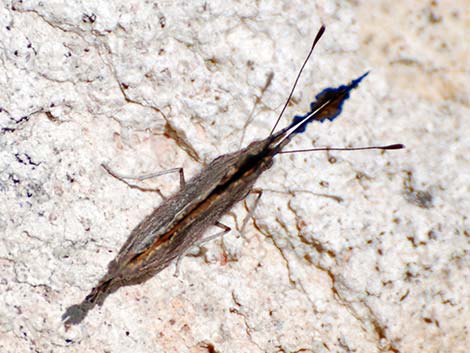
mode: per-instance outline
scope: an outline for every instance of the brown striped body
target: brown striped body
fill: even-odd
[[[279,142],[286,136],[287,128],[262,140],[253,142],[247,147],[236,152],[220,156],[215,159],[196,176],[186,183],[185,187],[169,198],[136,226],[114,260],[109,263],[107,273],[81,304],[70,306],[64,315],[66,325],[79,323],[95,305],[102,305],[107,296],[123,286],[139,284],[147,280],[165,268],[176,258],[180,256],[201,239],[207,228],[213,225],[237,202],[243,200],[252,189],[259,176],[273,165],[273,158],[288,141]]]

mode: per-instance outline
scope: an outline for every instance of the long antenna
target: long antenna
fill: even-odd
[[[296,150],[280,151],[279,154],[294,153],[301,152],[324,151],[346,151],[369,150],[377,149],[382,150],[393,150],[402,149],[406,147],[402,144],[391,144],[393,145],[381,146],[374,146],[360,147],[344,148],[328,147],[324,147],[308,149]]]
[[[272,135],[278,124],[283,115],[283,114],[287,107],[293,94],[304,68],[308,61],[317,43],[320,39],[324,33],[325,29],[325,28],[324,24],[322,26],[318,32],[314,40],[311,48],[297,76],[293,86],[288,97],[284,106],[276,121],[276,122],[270,133],[270,135]]]

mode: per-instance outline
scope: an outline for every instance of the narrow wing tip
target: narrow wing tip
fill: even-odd
[[[89,304],[87,303],[80,303],[82,304],[73,305],[67,308],[65,312],[61,317],[65,327],[69,327],[72,325],[76,325],[82,322],[85,317],[90,309]]]

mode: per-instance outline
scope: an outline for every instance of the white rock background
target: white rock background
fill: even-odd
[[[244,2],[236,1],[4,1],[0,11],[0,294],[0,352],[465,352],[469,350],[470,254],[470,164],[468,154],[470,143],[468,19],[464,0],[414,3],[315,1]],[[283,123],[296,113],[303,113],[321,88],[342,84],[370,69],[372,73],[352,95],[341,117],[333,123],[312,126],[291,144],[291,148],[307,148],[315,145],[354,146],[403,142],[409,147],[405,151],[282,155],[257,185],[265,190],[253,221],[241,237],[239,229],[247,210],[240,204],[223,221],[234,229],[223,239],[206,244],[200,253],[184,258],[180,276],[174,278],[174,265],[143,285],[120,289],[80,324],[66,332],[59,319],[67,306],[81,301],[101,276],[134,226],[161,201],[156,194],[134,191],[110,176],[99,165],[105,161],[122,173],[138,174],[183,166],[188,177],[217,155],[238,149],[243,144],[268,134],[321,22],[328,28],[305,72]],[[177,177],[170,175],[142,184],[161,187],[167,195],[177,189]],[[248,117],[269,73],[274,72],[274,79],[257,106],[251,124]],[[341,203],[317,194],[339,195]]]

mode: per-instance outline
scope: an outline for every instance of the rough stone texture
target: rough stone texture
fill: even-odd
[[[465,352],[469,350],[470,252],[469,190],[470,180],[470,130],[467,19],[464,0],[422,3],[376,1],[354,4],[336,1],[217,2],[177,1],[4,1],[0,11],[0,196],[0,352]],[[143,285],[124,288],[109,297],[103,307],[93,310],[82,324],[65,332],[60,319],[66,307],[81,300],[100,277],[134,226],[161,201],[156,194],[139,192],[112,178],[99,166],[105,161],[122,173],[141,174],[183,165],[188,177],[217,155],[231,151],[269,132],[320,23],[328,25],[326,33],[305,72],[283,123],[296,113],[303,113],[320,88],[342,84],[372,68],[372,73],[353,94],[339,120],[314,126],[292,143],[291,148],[307,148],[316,145],[353,146],[401,142],[409,147],[404,151],[282,155],[257,185],[266,190],[254,215],[254,222],[241,237],[239,231],[247,210],[240,204],[223,221],[234,229],[225,239],[208,243],[201,252],[183,259],[181,275],[175,279],[173,266]],[[168,194],[177,189],[177,178],[170,175],[142,184],[159,187]],[[271,71],[274,79],[250,117],[257,97]]]

